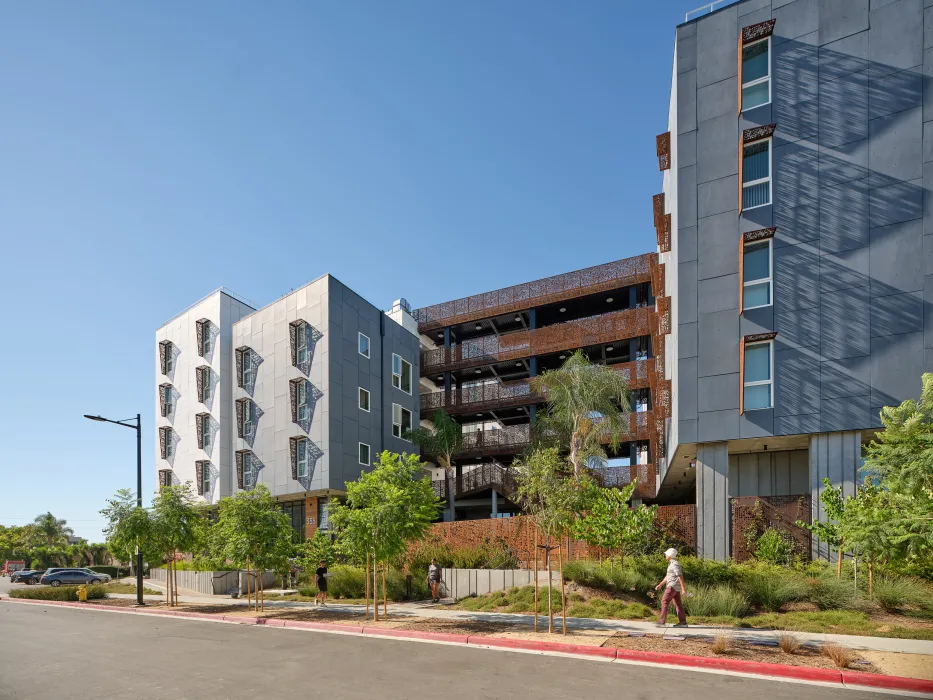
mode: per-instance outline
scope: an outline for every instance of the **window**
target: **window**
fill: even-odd
[[[392,419],[393,423],[392,430],[394,436],[400,438],[407,439],[403,437],[411,428],[412,415],[410,411],[397,404],[393,404],[392,409]]]
[[[771,204],[771,162],[770,139],[765,139],[743,146],[743,182],[742,203],[743,211],[756,207]]]
[[[318,529],[323,530],[329,530],[329,501],[325,499],[318,499]]]
[[[392,359],[392,382],[393,386],[411,395],[412,389],[411,383],[412,377],[412,365],[397,354],[393,354]]]
[[[308,474],[308,441],[304,439],[297,442],[297,474],[298,478],[306,478]]]
[[[773,382],[772,359],[772,341],[757,343],[745,344],[744,373],[744,410],[766,409],[772,407],[772,386]]]
[[[370,445],[360,442],[359,445],[359,455],[358,459],[360,464],[368,466],[370,465],[371,453],[370,455],[371,450]]]
[[[252,402],[248,400],[243,402],[243,437],[248,440],[252,438],[253,432],[253,412]]]
[[[174,360],[171,345],[167,345],[164,350],[165,354],[165,369],[164,374],[169,374],[173,371],[174,367]]]
[[[163,387],[164,407],[164,413],[163,415],[167,416],[172,413],[174,408],[173,403],[173,391],[171,385],[166,385]]]
[[[297,420],[300,422],[306,420],[308,415],[308,409],[307,382],[303,381],[297,382]]]
[[[211,478],[209,462],[204,462],[202,468],[202,494],[210,494],[211,486]]]
[[[209,326],[205,326],[204,333],[202,341],[202,357],[208,357],[211,353],[211,348],[212,338]]]
[[[297,364],[302,365],[307,362],[308,356],[308,324],[303,323],[296,328],[297,356]]]
[[[241,373],[241,385],[244,387],[251,387],[253,376],[253,370],[251,360],[251,352],[246,350],[243,354]]]
[[[243,454],[243,484],[245,489],[252,489],[255,485],[256,473],[254,469],[250,453]]]
[[[772,268],[772,241],[769,239],[745,244],[743,254],[743,309],[750,309],[772,305],[771,290]]]
[[[742,48],[742,110],[748,110],[771,102],[770,82],[770,37],[747,45]]]
[[[370,392],[367,390],[360,387],[359,390],[359,408],[364,411],[370,412]]]
[[[165,459],[172,459],[174,455],[174,443],[172,439],[172,435],[171,431],[166,431],[165,440]]]
[[[358,333],[358,350],[359,354],[367,358],[370,358],[370,338],[362,333]]]
[[[205,414],[198,417],[198,419],[201,423],[203,451],[210,452],[211,446],[211,429],[210,414]]]

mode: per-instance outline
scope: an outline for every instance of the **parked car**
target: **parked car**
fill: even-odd
[[[55,587],[65,584],[69,585],[88,584],[97,584],[108,581],[112,578],[108,575],[86,569],[71,568],[73,569],[59,569],[50,573],[47,571],[40,579],[39,583],[49,585]]]
[[[46,573],[46,570],[36,569],[28,569],[14,572],[11,576],[11,583],[24,583],[28,585],[36,584],[44,573]]]

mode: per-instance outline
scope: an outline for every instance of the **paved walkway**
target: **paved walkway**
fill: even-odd
[[[477,612],[440,608],[429,601],[394,603],[390,606],[390,614],[403,616],[516,624],[531,627],[534,619],[532,615],[486,612]],[[933,655],[933,641],[831,634],[793,632],[802,641],[815,643],[834,642],[858,649]],[[723,629],[722,627],[695,625],[685,628],[673,628],[672,623],[661,629],[654,622],[580,618],[567,617],[568,629],[615,631],[658,634],[663,631],[668,636],[693,636],[708,637]],[[179,602],[193,604],[247,605],[246,598],[232,599],[227,596],[208,596],[192,592],[187,594],[179,588]],[[776,630],[746,629],[731,628],[732,634],[738,638],[763,641],[776,639],[783,632]],[[354,604],[329,603],[326,607],[329,612],[363,613],[365,606]],[[264,605],[268,608],[314,608],[313,603],[267,600]],[[165,588],[157,582],[146,580],[146,587]],[[135,598],[135,594],[109,594],[116,598]],[[146,595],[146,601],[161,601],[165,597]],[[539,626],[547,627],[547,616],[539,616]],[[556,615],[555,625],[560,626],[560,616]]]

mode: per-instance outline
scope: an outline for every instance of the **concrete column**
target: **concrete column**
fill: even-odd
[[[730,530],[731,526],[730,508],[728,494],[728,481],[729,465],[728,444],[724,442],[698,444],[696,463],[696,532],[698,557],[725,561],[731,554]]]
[[[632,285],[628,288],[629,298],[629,309],[634,309],[637,304],[637,289],[636,285]]]
[[[451,336],[449,327],[444,327],[443,331],[444,348],[450,348],[451,344]]]
[[[536,309],[533,308],[528,311],[529,321],[529,330],[536,330]]]
[[[814,434],[809,437],[809,463],[811,502],[811,517],[813,521],[825,522],[827,519],[819,498],[824,489],[823,479],[828,478],[835,489],[842,485],[844,497],[852,496],[861,479],[859,474],[862,464],[862,442],[861,431],[839,432]],[[812,558],[835,561],[837,553],[831,552],[827,544],[819,541],[814,537],[812,543]]]
[[[491,517],[496,518],[498,514],[497,504],[497,500],[498,494],[494,488],[492,491],[492,496]]]
[[[531,377],[537,376],[538,370],[538,357],[531,357],[529,361],[529,373]]]

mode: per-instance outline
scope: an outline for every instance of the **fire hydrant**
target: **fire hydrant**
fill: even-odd
[[[77,591],[78,600],[81,602],[87,602],[87,589],[86,585],[82,584],[78,586]]]

